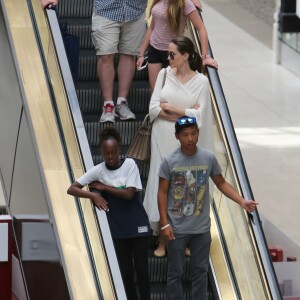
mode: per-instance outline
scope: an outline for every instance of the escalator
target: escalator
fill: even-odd
[[[10,33],[9,38],[19,70],[21,93],[26,99],[23,103],[26,117],[29,121],[28,130],[32,133],[42,175],[42,186],[46,186],[46,193],[49,221],[52,225],[60,258],[60,264],[64,271],[70,298],[83,299],[124,299],[124,291],[121,280],[105,214],[95,209],[88,200],[78,199],[74,202],[64,193],[70,183],[93,165],[101,161],[98,151],[98,133],[107,125],[98,123],[101,111],[102,104],[96,70],[96,58],[90,37],[93,4],[91,0],[66,0],[61,2],[57,10],[59,22],[67,24],[68,33],[79,37],[80,47],[79,72],[79,81],[75,88],[69,71],[55,11],[48,11],[46,20],[38,0],[27,1],[1,0],[4,17]],[[211,208],[212,230],[212,241],[209,278],[209,299],[281,299],[275,274],[268,255],[266,244],[257,212],[253,214],[252,221],[246,213],[215,190]],[[247,198],[253,198],[217,72],[209,69],[207,73],[211,86],[211,95],[215,119],[215,151],[224,172],[224,177]],[[116,122],[115,127],[121,132],[123,149],[125,151],[147,111],[150,98],[146,69],[135,74],[133,84],[128,98],[130,106],[137,116],[137,121]],[[166,258],[157,258],[152,255],[155,242],[152,238],[149,249],[149,269],[152,288],[152,299],[166,299]],[[184,274],[185,300],[190,298],[190,278],[189,258],[186,258]],[[32,44],[37,44],[36,49],[27,54],[21,44],[27,41],[23,37],[32,39]],[[138,162],[143,183],[146,183],[149,168],[147,164]],[[199,39],[191,27],[188,32],[197,45]],[[43,82],[37,86],[28,83],[31,77]],[[31,65],[32,57],[39,57],[39,64]],[[22,12],[18,19],[17,6]],[[10,206],[10,212],[14,215],[14,207]],[[29,276],[23,271],[25,282]],[[27,296],[32,295],[27,288]],[[46,126],[42,120],[47,120]]]

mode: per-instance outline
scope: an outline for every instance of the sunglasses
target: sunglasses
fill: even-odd
[[[168,58],[169,56],[171,60],[174,60],[174,58],[176,54],[173,52],[168,52]]]
[[[196,118],[194,117],[185,117],[178,119],[177,122],[179,125],[192,124],[196,124]]]

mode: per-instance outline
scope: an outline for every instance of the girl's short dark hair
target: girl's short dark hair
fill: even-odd
[[[121,137],[119,131],[113,127],[105,127],[101,132],[99,138],[99,145],[101,148],[102,143],[105,141],[113,139],[117,141],[118,144],[122,143],[121,142]]]
[[[200,56],[196,51],[193,42],[188,38],[184,36],[181,36],[174,38],[171,42],[176,45],[178,51],[182,54],[183,54],[187,53],[189,56],[189,60],[188,60],[190,67],[193,71],[197,71],[202,72],[203,69],[202,60]]]

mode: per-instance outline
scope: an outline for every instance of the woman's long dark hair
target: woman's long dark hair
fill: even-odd
[[[193,42],[188,38],[184,36],[180,36],[182,37],[177,37],[172,40],[171,42],[176,45],[178,51],[182,54],[188,53],[189,57],[188,62],[189,62],[190,68],[194,71],[198,70],[196,71],[202,72],[203,69],[202,60],[200,56],[195,50],[195,48]]]

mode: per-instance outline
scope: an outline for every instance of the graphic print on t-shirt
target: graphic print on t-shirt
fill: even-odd
[[[196,166],[194,167],[185,167],[175,168],[173,171],[174,195],[173,194],[174,204],[172,210],[172,214],[179,216],[192,216],[190,215],[200,216],[203,204],[204,195],[206,190],[207,182],[207,166]]]

